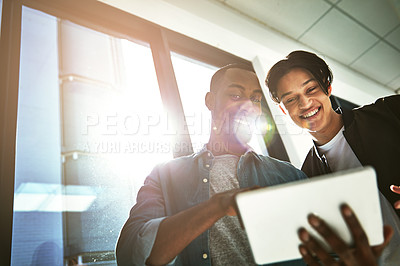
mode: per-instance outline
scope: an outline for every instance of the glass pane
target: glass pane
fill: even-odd
[[[185,114],[186,120],[191,138],[192,144],[194,151],[198,151],[208,142],[211,128],[211,114],[205,104],[205,96],[208,91],[209,93],[211,77],[218,69],[217,67],[206,64],[181,55],[176,53],[171,53],[172,61]],[[262,133],[254,133],[252,138],[248,144],[257,152],[261,154],[267,154],[267,152]]]
[[[0,0],[0,36],[1,34],[1,25],[2,23],[1,24],[2,16],[2,2],[4,1]]]
[[[208,141],[210,132],[211,118],[211,114],[205,105],[204,99],[206,94],[209,90],[211,78],[212,76],[218,68],[183,56],[175,53],[171,53],[171,57],[182,103],[188,128],[194,151],[200,150]]]
[[[119,231],[129,215],[129,211],[135,202],[137,192],[155,164],[172,158],[169,136],[163,123],[163,109],[151,52],[148,46],[112,37],[25,7],[22,14],[21,63],[18,114],[12,255],[12,265],[115,265],[114,250]]]
[[[61,148],[60,109],[60,99],[58,79],[59,71],[58,72],[57,22],[56,18],[39,12],[22,8],[22,21],[20,67],[18,118],[17,123],[16,164],[13,224],[12,265],[35,265],[39,262],[56,265],[62,265],[64,240],[63,235],[63,217],[62,212],[46,211],[49,204],[60,207],[61,203],[55,199],[59,194],[57,190],[61,188],[62,180]]]

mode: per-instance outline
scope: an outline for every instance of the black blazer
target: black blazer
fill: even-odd
[[[343,134],[350,146],[362,165],[370,165],[374,167],[377,173],[378,185],[381,192],[388,200],[391,204],[400,199],[400,195],[396,194],[390,190],[390,185],[400,185],[400,95],[395,95],[378,99],[375,103],[351,110],[343,110],[343,112],[339,109],[336,111],[342,113],[345,130]],[[324,157],[319,155],[314,142],[314,147],[311,148],[302,166],[302,170],[310,177],[312,177],[331,172]],[[397,212],[400,218],[400,211]]]

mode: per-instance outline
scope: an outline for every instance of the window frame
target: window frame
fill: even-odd
[[[180,128],[185,128],[186,121],[172,64],[170,53],[172,51],[205,63],[220,67],[233,62],[244,64],[252,66],[251,62],[209,45],[158,25],[124,11],[95,0],[3,0],[1,29],[0,52],[0,94],[0,160],[0,200],[3,204],[0,210],[1,222],[0,220],[2,254],[0,264],[9,265],[11,261],[11,255],[14,189],[15,173],[15,159],[19,78],[21,38],[21,29],[22,7],[24,6],[41,11],[48,14],[118,38],[122,38],[135,42],[144,42],[149,44],[152,52],[162,100],[164,106],[178,121],[176,125]],[[174,141],[191,147],[190,134],[179,135]],[[274,146],[269,152],[273,156],[272,150],[280,150],[287,154],[282,141],[277,141],[278,149]],[[173,157],[178,157],[186,154],[175,153]]]

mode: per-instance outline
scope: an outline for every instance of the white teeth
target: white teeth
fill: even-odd
[[[234,121],[237,123],[244,125],[249,125],[249,123],[243,119],[235,119]]]
[[[302,116],[305,118],[308,118],[316,114],[319,110],[319,108],[316,109]]]

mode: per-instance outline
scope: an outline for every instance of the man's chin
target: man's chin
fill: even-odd
[[[300,125],[298,123],[297,125],[302,128],[306,130],[311,133],[312,132],[316,132],[317,124],[317,123],[313,121],[309,121],[303,120],[305,121],[302,121]]]
[[[234,123],[233,132],[232,132],[238,142],[245,146],[246,144],[250,142],[254,128],[253,125],[248,124],[244,123]]]
[[[237,131],[239,132],[236,132],[234,136],[235,136],[236,140],[244,146],[246,146],[250,141],[252,137],[252,136],[251,132],[243,132]]]

